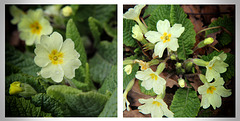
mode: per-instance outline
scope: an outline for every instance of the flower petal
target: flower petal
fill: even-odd
[[[214,79],[213,78],[221,77],[219,76],[221,75],[214,70],[215,69],[209,69],[207,66],[206,77],[207,81],[210,82]]]
[[[141,84],[142,87],[145,87],[146,90],[151,90],[149,89],[153,88],[153,84],[154,80],[150,79],[148,80],[143,80]]]
[[[162,42],[158,42],[155,46],[154,51],[154,53],[157,57],[158,55],[160,59],[161,58],[165,49],[167,46],[167,45]]]
[[[168,20],[166,18],[164,21],[160,20],[157,22],[157,31],[161,33],[162,35],[165,31],[166,32],[168,33],[170,29],[170,24]]]
[[[75,69],[80,68],[78,67],[82,64],[81,63],[79,59],[72,59],[69,61],[65,62],[62,64],[62,68],[64,72],[64,75],[69,79],[73,79],[71,78],[75,77]]]
[[[62,67],[58,65],[48,64],[47,66],[42,68],[40,72],[41,76],[45,78],[49,78],[51,77],[53,81],[57,82],[58,83],[62,81],[63,79],[64,74],[63,71]]]
[[[38,44],[37,43],[36,48],[34,51],[36,55],[34,59],[34,61],[38,66],[43,67],[47,66],[47,64],[49,64],[51,62],[48,56],[49,56],[49,53],[48,52],[42,45]]]
[[[63,43],[63,39],[61,35],[59,33],[55,32],[53,32],[50,36],[50,37],[44,35],[42,36],[41,37],[40,43],[43,44],[44,47],[48,49],[49,53],[50,52],[55,49],[56,50],[59,52],[61,48]]]
[[[204,95],[202,94],[206,94],[208,87],[208,86],[204,84],[204,85],[198,87],[198,90],[199,94]]]
[[[61,66],[59,64],[56,69],[55,67],[55,70],[53,70],[51,77],[52,80],[58,83],[62,81],[63,80],[64,72]]]
[[[47,19],[43,18],[42,18],[39,23],[42,25],[42,31],[41,31],[43,35],[47,35],[51,34],[53,30],[52,26],[51,26],[49,21]]]
[[[216,86],[216,91],[215,92],[219,95],[223,97],[227,97],[231,95],[232,93],[230,89],[226,89],[222,86],[218,86],[217,88]]]
[[[164,114],[163,110],[159,107],[158,106],[154,106],[152,109],[151,113],[151,117],[157,117],[161,118]]]
[[[145,35],[146,39],[150,42],[155,44],[157,42],[161,40],[160,37],[162,36],[159,32],[153,31],[148,31]]]
[[[77,59],[81,56],[80,55],[74,48],[74,42],[70,39],[66,39],[64,42],[60,51],[63,53],[64,53],[64,59],[70,59],[68,60],[73,59]]]
[[[217,94],[211,94],[211,95],[208,99],[209,102],[213,107],[215,111],[216,107],[220,108],[219,107],[221,106],[222,102],[221,97]]]
[[[175,24],[170,28],[170,32],[169,33],[173,36],[171,37],[176,37],[176,38],[180,37],[183,32],[184,32],[185,28],[181,26],[183,25],[181,24]]]
[[[226,63],[222,61],[217,61],[219,60],[215,61],[214,66],[211,68],[213,68],[219,73],[223,73],[227,71],[227,68],[226,67],[230,66]]]
[[[171,39],[168,43],[168,48],[173,51],[177,51],[177,48],[179,48],[178,39],[173,37],[171,37]]]
[[[207,109],[210,105],[210,103],[209,103],[207,95],[202,95],[201,106],[203,106],[204,109]]]

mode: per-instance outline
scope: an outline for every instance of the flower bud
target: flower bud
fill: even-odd
[[[180,68],[181,68],[182,64],[178,62],[175,64],[175,65],[177,69]]]
[[[185,87],[185,83],[184,79],[180,78],[179,80],[178,78],[178,83],[181,88]]]
[[[132,37],[134,38],[138,40],[138,41],[142,41],[143,40],[143,36],[142,31],[138,25],[136,23],[135,26],[132,27],[132,34],[133,32]]]
[[[156,70],[157,74],[160,74],[165,68],[165,63],[163,62],[164,63],[160,63],[157,68],[157,72]]]
[[[127,64],[124,68],[124,70],[127,74],[127,75],[131,74],[132,70],[132,65],[130,63],[128,66]]]
[[[208,64],[209,63],[201,59],[193,59],[193,63],[194,63],[199,66],[207,66]]]
[[[141,70],[145,70],[150,67],[148,62],[145,62],[141,60],[139,62],[140,67],[141,65]]]
[[[19,95],[25,97],[29,97],[34,95],[37,94],[37,93],[34,88],[30,85],[25,83],[23,83],[21,84],[23,91],[19,93]]]
[[[14,82],[11,84],[10,85],[9,94],[11,95],[18,94],[18,93],[23,91],[23,89],[21,87],[21,82],[17,81],[15,82]]]
[[[62,10],[62,12],[63,16],[68,17],[73,13],[71,12],[73,12],[71,7],[69,6],[65,6]]]
[[[193,63],[190,61],[188,61],[185,66],[186,70],[187,71],[191,71]]]
[[[171,60],[176,60],[176,55],[174,54],[173,53],[170,57]]]
[[[215,40],[211,37],[209,37],[205,39],[204,42],[205,45],[212,44],[214,41]]]

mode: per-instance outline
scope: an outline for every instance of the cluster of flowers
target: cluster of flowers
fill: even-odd
[[[41,8],[35,10],[29,9],[26,13],[20,9],[15,6],[10,6],[10,12],[13,17],[11,21],[12,24],[17,24],[20,35],[20,39],[25,41],[26,46],[30,46],[35,45],[35,49],[34,51],[36,55],[34,61],[38,66],[42,68],[39,74],[44,78],[50,78],[54,81],[58,83],[62,81],[64,77],[71,79],[75,76],[75,69],[79,68],[81,62],[79,59],[80,55],[74,48],[74,42],[69,38],[64,41],[62,35],[57,32],[53,32],[53,28],[50,23],[46,16],[52,16],[62,15],[66,18],[72,14],[72,10],[70,6],[65,6],[60,10],[61,6],[57,5],[47,6],[44,12]]]
[[[123,16],[124,18],[136,21],[138,23],[132,27],[132,37],[140,42],[145,43],[146,46],[150,41],[154,46],[154,51],[153,58],[158,58],[156,57],[162,58],[164,50],[167,48],[169,53],[175,51],[179,48],[178,39],[184,31],[186,29],[180,24],[174,24],[171,28],[170,23],[167,19],[163,20],[165,21],[159,20],[156,25],[157,31],[148,31],[145,25],[140,21],[139,16],[141,11],[146,5],[137,5],[133,8],[130,8]],[[138,107],[139,111],[144,114],[151,114],[152,117],[161,117],[163,116],[172,117],[175,115],[168,108],[167,104],[163,100],[165,94],[166,84],[166,80],[158,75],[164,70],[166,61],[161,62],[158,66],[155,73],[149,66],[154,65],[154,61],[145,62],[141,60],[126,60],[125,62],[126,66],[124,68],[125,72],[129,75],[132,70],[132,64],[137,63],[141,66],[141,71],[138,71],[135,76],[138,79],[142,81],[141,86],[148,90],[152,90],[157,94],[157,98],[141,99],[138,100],[142,105]],[[214,109],[221,106],[221,96],[226,97],[231,95],[231,90],[226,90],[223,86],[224,82],[219,73],[222,73],[226,71],[227,64],[223,62],[226,58],[226,54],[223,53],[218,56],[214,57],[210,62],[206,62],[202,60],[198,59],[192,59],[193,63],[194,63],[200,66],[206,66],[207,70],[206,75],[206,79],[204,75],[200,75],[200,79],[205,83],[197,89],[202,96],[201,106],[205,109],[212,105]],[[129,103],[127,99],[127,94],[131,89],[134,83],[134,79],[129,82],[126,88],[123,95],[123,111],[127,109],[128,111],[130,110]],[[213,43],[213,39],[207,39],[201,43],[201,46]],[[185,81],[181,77],[178,81],[181,88],[185,86]],[[216,81],[212,83],[210,83],[214,77]]]

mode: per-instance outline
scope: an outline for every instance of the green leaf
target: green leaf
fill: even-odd
[[[116,15],[116,5],[81,5],[81,7],[80,5],[76,14],[75,19],[81,22],[88,19],[89,17],[93,17],[99,20],[104,23],[106,22],[107,23],[112,18]]]
[[[75,94],[66,94],[64,95],[66,102],[71,109],[72,110],[76,113],[77,116],[86,116],[90,117],[91,116],[95,116],[95,117],[99,115],[102,111],[106,102],[107,102],[108,98],[104,95],[100,93],[93,91],[89,91],[91,92],[83,92]]]
[[[153,91],[153,88],[149,90],[146,90],[144,86],[143,88],[141,85],[142,81],[139,81],[139,85],[140,89],[141,92],[147,95],[154,96],[158,95]]]
[[[156,13],[155,12],[158,8],[160,6],[156,5],[148,5],[144,12],[143,17],[146,17],[152,14],[152,13]]]
[[[234,38],[233,38],[235,35],[235,26],[233,21],[232,18],[225,16],[223,18],[219,17],[218,19],[213,21],[208,27],[208,28],[213,27],[219,26],[223,27],[227,30],[232,34],[232,36],[227,33],[228,32],[223,31],[223,33],[222,33],[218,36],[217,37],[218,43],[217,45],[221,47],[226,45],[230,43]],[[220,28],[216,29],[207,30],[205,34],[206,36],[212,33],[214,33],[220,30]]]
[[[84,78],[86,77],[83,76],[85,72],[85,66],[87,61],[87,57],[83,42],[81,39],[80,35],[77,28],[72,19],[70,19],[67,24],[66,31],[66,38],[71,38],[73,41],[74,42],[76,51],[80,54],[80,60],[82,64],[79,68],[75,70],[76,77],[75,78],[79,81],[84,81]]]
[[[175,93],[175,94],[173,98],[172,103],[170,107],[170,110],[174,113],[174,117],[196,117],[200,108],[200,102],[198,97],[196,91],[190,88],[179,88]]]
[[[227,71],[224,73],[220,74],[221,76],[221,78],[222,76],[224,80],[227,81],[231,79],[235,76],[235,56],[233,54],[227,53],[226,52],[227,56],[227,57],[225,61],[223,61],[229,65],[227,68]],[[211,61],[214,56],[217,56],[223,52],[224,51],[216,52],[218,51],[213,51],[213,52],[207,55],[203,55],[202,58],[203,60],[207,61]],[[204,72],[205,74],[206,70],[204,67],[202,70],[203,74]]]
[[[130,81],[134,78],[135,78],[136,72],[138,71],[139,67],[139,65],[138,64],[134,64],[132,67],[132,71],[131,74],[127,75],[125,71],[123,69],[123,89],[126,89],[127,86]]]
[[[45,91],[49,85],[47,81],[47,80],[44,79],[40,77],[35,77],[30,75],[18,73],[17,74],[13,74],[7,77],[6,76],[5,87],[5,91],[6,95],[9,95],[8,91],[9,93],[10,84],[16,81],[23,82],[21,83],[26,83],[32,86],[38,93],[45,92]]]
[[[192,49],[194,46],[195,42],[195,38],[196,34],[193,28],[194,28],[193,24],[191,22],[187,17],[187,16],[181,7],[177,5],[159,5],[157,9],[155,5],[155,9],[157,10],[154,10],[150,17],[146,20],[146,22],[148,26],[148,30],[151,30],[156,31],[156,25],[159,20],[165,20],[165,19],[169,20],[171,25],[173,26],[175,23],[178,24],[182,24],[182,25],[185,29],[184,31],[178,39],[179,48],[177,49],[178,57],[178,58],[182,60],[185,60],[189,57],[187,56],[193,53]]]
[[[13,47],[9,45],[6,45],[5,60],[7,66],[12,68],[7,68],[5,69],[7,73],[5,74],[9,75],[15,72],[20,72],[28,74],[33,76],[37,76],[37,72],[41,71],[40,70],[40,66],[39,68],[34,62],[34,58],[33,60],[34,55],[28,55],[25,53],[23,53],[18,50],[17,50]]]
[[[53,117],[54,116],[60,117],[67,116],[68,116],[69,111],[66,106],[53,98],[52,98],[48,95],[47,95],[44,93],[40,93],[34,96],[32,96],[32,100],[31,101],[35,106],[40,107],[41,107],[42,111],[49,113],[51,113]]]
[[[92,17],[89,17],[88,22],[89,22],[89,26],[93,37],[94,39],[94,45],[95,47],[100,43],[101,39],[100,37],[101,33],[100,31],[102,31],[102,28],[99,21]]]
[[[137,23],[132,20],[124,19],[123,20],[123,44],[130,47],[136,47],[138,46],[137,42],[132,36],[132,27]]]
[[[103,85],[101,87],[98,91],[99,93],[106,94],[109,92],[113,93],[113,92],[117,87],[117,66],[115,65],[113,66],[112,67],[112,68],[109,75],[108,75],[104,81]]]
[[[117,117],[117,87],[113,92],[113,93],[109,99],[106,103],[103,110],[100,114],[99,117]]]
[[[14,96],[6,96],[5,99],[5,116],[8,117],[51,117],[51,115],[50,113],[46,113],[42,111],[41,112],[41,107],[37,107],[33,104],[29,101],[31,100],[26,100],[23,98],[18,98]]]
[[[53,85],[48,87],[46,92],[47,94],[48,95],[55,99],[55,100],[59,100],[59,102],[64,103],[65,103],[65,99],[64,95],[67,94],[78,94],[82,92],[82,91],[75,88],[70,87],[65,85]]]
[[[101,41],[99,45],[98,46],[97,51],[94,56],[94,57],[89,60],[90,69],[90,73],[92,78],[94,82],[100,83],[102,85],[105,79],[110,73],[112,66],[117,64],[117,42],[115,41],[111,42],[105,41]]]

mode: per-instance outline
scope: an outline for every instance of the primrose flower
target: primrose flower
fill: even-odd
[[[157,23],[157,32],[155,31],[148,31],[145,35],[146,39],[150,41],[152,43],[156,44],[154,49],[154,53],[155,55],[160,57],[161,58],[166,47],[167,48],[173,51],[177,51],[178,46],[179,47],[178,43],[178,39],[184,31],[185,28],[181,26],[183,25],[181,24],[174,24],[171,28],[169,22],[166,18],[164,21],[160,20]]]
[[[69,6],[65,6],[62,10],[62,12],[63,16],[68,17],[73,13],[71,12],[73,12],[71,7]]]
[[[149,63],[147,62],[145,62],[141,60],[139,62],[140,67],[141,65],[141,70],[145,70],[150,67]]]
[[[173,117],[173,113],[168,109],[168,106],[162,99],[158,98],[152,99],[154,98],[151,98],[147,99],[139,99],[139,101],[141,104],[145,104],[138,107],[139,111],[140,112],[144,114],[151,114],[152,117],[162,117],[164,115],[168,117]]]
[[[47,35],[51,34],[53,29],[50,24],[48,20],[43,17],[43,13],[42,9],[37,9],[36,11],[30,10],[27,13],[27,15],[24,15],[18,25],[18,28],[20,32],[20,37],[21,39],[26,41],[26,45],[33,45],[33,43],[37,44],[40,43],[40,39],[41,35]]]
[[[226,72],[227,68],[229,65],[227,63],[223,62],[227,57],[227,56],[224,52],[220,54],[221,55],[216,56],[215,55],[211,61],[210,61],[206,67],[207,69],[206,73],[206,77],[209,83],[210,82],[214,79],[213,78],[217,79],[216,78],[220,77],[220,73],[222,73]]]
[[[11,6],[10,9],[10,13],[13,17],[13,19],[11,21],[12,24],[16,24],[19,23],[23,15],[25,15],[25,13],[20,9],[15,6]]]
[[[81,62],[78,58],[81,56],[80,55],[74,48],[74,42],[70,39],[66,39],[63,43],[63,39],[62,37],[59,33],[55,32],[49,36],[43,35],[39,44],[36,45],[36,47],[34,51],[36,55],[34,59],[35,63],[40,67],[42,67],[41,72],[40,70],[40,75],[45,78],[50,78],[50,76],[52,80],[56,82],[60,82],[63,80],[63,76],[64,76],[69,79],[71,79],[76,76],[75,75],[75,69],[79,68],[80,64],[81,66]]]
[[[139,18],[139,14],[140,16],[141,10],[147,5],[137,5],[133,8],[129,8],[127,12],[125,14],[124,12],[123,18],[129,19],[137,21]]]
[[[217,77],[219,78],[215,79],[215,82],[211,83],[207,82],[203,83],[205,84],[201,86],[198,88],[199,95],[200,94],[202,95],[201,106],[203,106],[204,109],[208,108],[211,104],[214,109],[215,109],[220,107],[222,103],[221,97],[227,97],[231,95],[232,94],[230,89],[226,89],[223,87],[224,83],[224,82],[223,78]]]
[[[138,25],[136,23],[135,26],[132,27],[132,34],[133,32],[132,37],[138,40],[139,41],[143,40],[144,38],[142,32],[142,31]]]
[[[153,72],[151,68],[149,68],[147,69],[142,71],[138,71],[135,76],[137,79],[142,80],[141,86],[145,87],[147,91],[148,90],[149,90],[153,88],[153,91],[158,95],[163,94],[165,90],[165,86],[166,82],[163,78],[158,75],[157,72]]]
[[[11,95],[18,94],[18,93],[23,91],[23,89],[21,87],[21,82],[17,81],[15,83],[14,81],[11,85],[10,83],[9,94]]]

